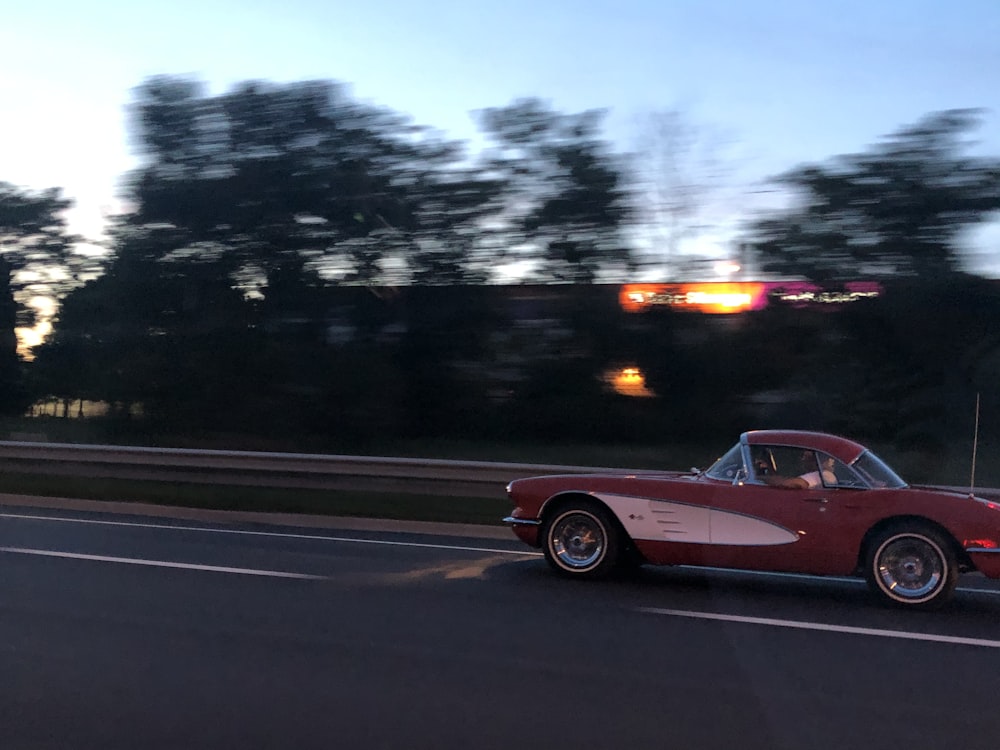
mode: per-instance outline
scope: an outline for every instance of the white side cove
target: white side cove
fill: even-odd
[[[613,511],[632,539],[722,545],[758,546],[779,545],[795,542],[800,538],[797,534],[772,522],[747,515],[677,502],[653,500],[647,498],[601,493],[592,493]]]

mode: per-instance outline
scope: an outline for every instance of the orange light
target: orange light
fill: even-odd
[[[612,370],[606,373],[604,379],[618,395],[633,397],[652,397],[656,395],[646,387],[644,376],[638,367],[627,367],[625,368]]]
[[[674,309],[711,314],[732,314],[762,307],[765,303],[765,284],[758,282],[706,282],[678,284],[627,284],[622,287],[619,297],[621,308],[627,312],[638,312],[654,306],[666,306]]]
[[[621,308],[627,312],[639,312],[658,306],[679,310],[712,314],[729,314],[761,309],[767,306],[770,300],[795,307],[809,306],[830,308],[881,295],[882,291],[877,282],[848,282],[838,289],[824,289],[808,281],[734,282],[644,283],[626,284],[621,288],[619,298]]]

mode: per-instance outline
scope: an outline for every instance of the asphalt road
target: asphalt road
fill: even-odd
[[[632,579],[594,583],[561,580],[504,530],[345,523],[306,527],[214,522],[0,505],[0,746],[5,750],[178,748],[742,748],[994,748],[1000,735],[1000,587],[981,578],[965,578],[953,604],[937,613],[904,612],[879,606],[860,582],[687,569],[645,569]]]

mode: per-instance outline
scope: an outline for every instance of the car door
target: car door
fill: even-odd
[[[710,522],[712,543],[704,550],[705,564],[727,567],[810,573],[828,572],[828,561],[824,560],[829,548],[829,529],[836,526],[836,517],[840,512],[835,490],[830,488],[792,489],[747,483],[720,488],[713,499],[713,510]]]
[[[823,574],[844,573],[852,570],[857,551],[846,544],[859,512],[859,490],[849,486],[825,485],[814,488],[793,488],[766,483],[769,477],[757,475],[752,466],[748,473],[732,484],[717,486],[711,502],[710,534],[711,544],[702,550],[705,564],[726,567]],[[777,449],[767,452],[771,470],[791,474],[799,464],[788,449]]]

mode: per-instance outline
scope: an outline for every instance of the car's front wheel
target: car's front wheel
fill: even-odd
[[[958,569],[954,552],[949,540],[934,528],[920,524],[895,525],[879,533],[869,545],[865,565],[865,576],[870,588],[887,603],[919,608],[935,608],[945,603],[951,596],[957,583]]]
[[[581,499],[560,506],[545,523],[543,529],[543,551],[546,561],[557,571],[567,576],[597,578],[609,574],[617,565],[620,556],[621,544],[617,527],[608,511],[597,503]]]

